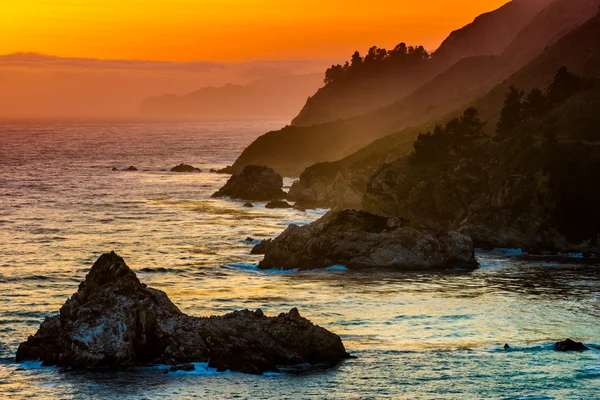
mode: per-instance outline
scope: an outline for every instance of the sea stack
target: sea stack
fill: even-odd
[[[266,166],[246,166],[242,172],[238,174],[234,174],[222,188],[211,196],[214,198],[223,197],[252,201],[269,201],[283,199],[287,195],[282,191],[283,183],[282,177],[272,169]]]
[[[16,361],[39,360],[44,364],[75,368],[116,367],[156,364],[180,365],[195,362],[208,362],[209,367],[255,374],[278,370],[278,366],[303,364],[333,364],[349,357],[340,338],[336,335],[302,317],[295,308],[288,313],[282,313],[275,317],[268,317],[259,312],[243,310],[216,317],[195,317],[184,314],[173,304],[164,292],[148,287],[139,281],[136,275],[116,253],[112,252],[103,255],[97,260],[75,294],[62,306],[58,315],[45,319],[37,332],[18,347]]]

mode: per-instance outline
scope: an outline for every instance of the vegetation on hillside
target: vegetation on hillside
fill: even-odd
[[[504,137],[525,121],[542,117],[552,109],[558,106],[579,91],[591,86],[592,82],[571,73],[564,65],[557,72],[551,84],[543,91],[538,88],[534,88],[526,95],[523,91],[511,86],[504,103],[496,129],[499,139]]]
[[[400,66],[415,65],[425,62],[431,59],[431,55],[421,46],[414,47],[408,46],[404,43],[400,43],[393,50],[388,50],[374,46],[370,48],[366,56],[362,57],[358,51],[355,51],[350,60],[343,65],[339,64],[335,65],[326,70],[324,82],[327,85],[337,84],[344,81],[358,79],[367,75],[373,75],[391,70]]]
[[[436,161],[444,157],[448,154],[463,152],[484,135],[483,129],[486,123],[480,119],[479,112],[474,108],[468,108],[461,117],[454,118],[444,125],[436,125],[433,132],[429,132],[420,134],[414,144],[414,150],[411,156],[411,161],[415,163],[423,163]]]

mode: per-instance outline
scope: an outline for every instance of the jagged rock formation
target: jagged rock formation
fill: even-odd
[[[294,307],[289,313],[267,318],[261,311],[238,311],[219,317],[202,318],[185,315],[172,303],[164,292],[151,288],[140,282],[133,271],[125,264],[124,260],[114,253],[101,255],[75,293],[63,306],[58,315],[45,319],[36,334],[18,347],[16,361],[40,360],[45,364],[76,368],[99,367],[120,367],[153,364],[179,365],[194,362],[207,362],[212,367],[257,374],[267,371],[278,371],[278,365],[334,363],[348,357],[340,338],[302,317]]]
[[[234,174],[222,188],[211,196],[214,198],[221,197],[229,197],[237,199],[256,201],[267,201],[285,198],[285,193],[282,189],[283,185],[283,181],[280,175],[268,167],[251,165],[244,168],[242,172],[238,174]]]
[[[187,164],[180,164],[170,169],[172,170],[169,171],[174,172],[180,173],[195,172],[201,172],[201,170],[200,169]]]
[[[368,268],[389,268],[399,270],[416,270],[443,269],[455,267],[478,268],[474,257],[472,240],[467,237],[454,232],[433,234],[415,229],[404,225],[404,221],[396,218],[387,218],[360,211],[346,210],[341,212],[330,212],[314,223],[304,226],[291,225],[279,236],[271,241],[263,242],[255,248],[255,255],[264,251],[265,257],[259,264],[260,269],[298,269],[302,270],[323,268],[340,265],[353,269]]]

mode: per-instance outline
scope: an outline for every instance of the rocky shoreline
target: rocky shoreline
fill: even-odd
[[[267,317],[260,311],[237,311],[218,317],[195,317],[184,314],[172,303],[164,292],[148,287],[140,281],[122,258],[112,252],[101,256],[95,263],[75,294],[63,305],[58,315],[46,319],[35,334],[19,345],[15,361],[38,360],[44,364],[72,368],[126,367],[163,364],[176,366],[196,362],[207,362],[209,367],[255,374],[279,370],[279,366],[303,364],[322,364],[333,365],[349,357],[340,338],[336,335],[302,317],[296,308],[275,317]],[[185,365],[178,369],[189,368]]]

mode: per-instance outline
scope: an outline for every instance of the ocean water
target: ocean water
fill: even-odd
[[[294,210],[266,210],[263,202],[248,210],[239,201],[209,199],[228,177],[206,171],[230,164],[246,145],[261,133],[280,127],[284,121],[254,121],[222,124],[140,125],[0,125],[0,399],[142,399],[235,398],[264,399],[329,398],[470,399],[600,399],[600,266],[575,258],[565,260],[523,259],[517,251],[478,252],[482,268],[474,272],[430,273],[394,273],[378,271],[348,271],[340,266],[324,271],[294,272],[258,271],[255,266],[260,258],[249,254],[252,245],[244,241],[249,236],[257,240],[275,236],[291,223],[306,223],[317,219],[325,210],[302,212]],[[357,357],[328,370],[302,368],[284,373],[254,376],[228,372],[218,373],[199,363],[195,372],[163,374],[161,366],[117,372],[67,372],[30,362],[16,365],[14,355],[19,343],[35,332],[44,317],[54,314],[77,287],[99,254],[112,250],[120,253],[145,283],[163,290],[186,313],[197,315],[221,314],[235,309],[260,308],[270,316],[297,306],[301,314],[341,336],[348,351]],[[559,353],[552,351],[552,342],[569,337],[583,341],[593,349],[584,353]],[[183,161],[204,169],[200,174],[173,174],[167,170]],[[140,168],[137,172],[110,171],[114,166],[122,170],[130,165]],[[505,342],[513,347],[509,352],[501,349]]]

